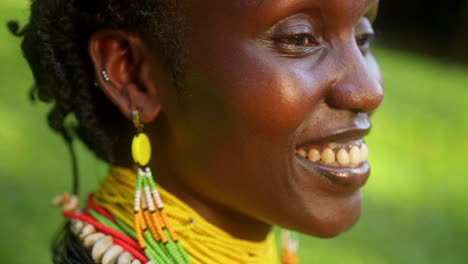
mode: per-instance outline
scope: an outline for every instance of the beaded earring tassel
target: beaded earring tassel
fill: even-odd
[[[143,126],[139,120],[139,111],[133,111],[133,121],[138,133],[133,137],[132,146],[132,155],[135,162],[138,166],[138,170],[135,187],[134,204],[134,227],[138,243],[147,257],[154,263],[162,263],[189,264],[190,261],[186,253],[169,224],[160,195],[156,187],[150,168],[147,166],[151,157],[151,146],[148,136],[142,132]]]
[[[282,231],[281,229],[282,251],[281,253],[282,257],[282,263],[285,264],[298,264],[299,262],[298,255],[297,255],[299,244],[299,239],[297,235],[289,231],[283,229]]]

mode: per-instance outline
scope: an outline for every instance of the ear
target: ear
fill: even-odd
[[[152,58],[142,39],[131,33],[119,30],[101,30],[94,33],[91,37],[89,43],[89,54],[94,65],[97,83],[107,97],[113,102],[126,118],[131,120],[133,110],[138,110],[140,114],[141,123],[149,123],[155,120],[161,109],[160,96],[160,92],[153,77],[154,75],[152,71],[154,70]],[[104,76],[103,71],[107,74],[108,80]]]

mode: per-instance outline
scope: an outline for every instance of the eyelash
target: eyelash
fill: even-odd
[[[294,56],[299,56],[304,55],[312,51],[317,50],[318,47],[320,47],[320,43],[309,33],[298,33],[273,39],[274,46],[279,50],[284,53]],[[356,44],[357,44],[364,57],[368,53],[371,44],[374,38],[375,37],[373,33],[365,33],[355,37]]]
[[[310,34],[304,33],[299,33],[301,34],[297,34],[286,37],[280,38],[276,40],[277,44],[284,44],[289,45],[302,46],[319,45],[318,41],[315,40]],[[364,46],[371,43],[373,41],[374,35],[370,33],[366,33],[356,37],[356,43],[360,46]],[[304,42],[305,40],[305,43],[301,44],[298,42]]]
[[[366,55],[370,48],[370,46],[375,36],[373,33],[364,33],[366,34],[357,35],[355,39],[356,43],[361,51],[362,55]]]
[[[272,39],[272,43],[275,50],[284,55],[292,57],[301,57],[306,55],[312,52],[317,51],[321,44],[309,33],[297,33],[295,34],[291,34],[275,38]]]
[[[280,45],[284,45],[294,47],[292,46],[299,47],[311,47],[318,46],[319,44],[317,40],[310,34],[306,33],[298,33],[300,34],[296,34],[280,38],[275,40],[275,44]]]

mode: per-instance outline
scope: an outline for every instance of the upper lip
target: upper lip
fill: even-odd
[[[320,145],[330,143],[345,143],[361,139],[367,135],[370,132],[371,126],[369,122],[367,127],[352,127],[344,128],[340,129],[330,130],[322,134],[323,136],[319,138],[309,138],[298,144],[298,147],[306,146],[314,144]]]

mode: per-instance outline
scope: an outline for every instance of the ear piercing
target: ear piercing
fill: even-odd
[[[107,72],[105,71],[107,70],[102,70],[101,73],[101,75],[105,82],[109,82],[110,80],[110,78]],[[98,80],[94,81],[94,83],[93,83],[95,87],[99,87],[98,81],[96,81]]]
[[[103,81],[109,82],[110,80],[108,73],[104,70],[102,70],[101,72],[102,78],[105,80]]]
[[[133,110],[132,113],[132,120],[134,125],[137,130],[138,133],[141,133],[143,130],[144,125],[141,123],[140,118],[140,111],[138,110]]]

